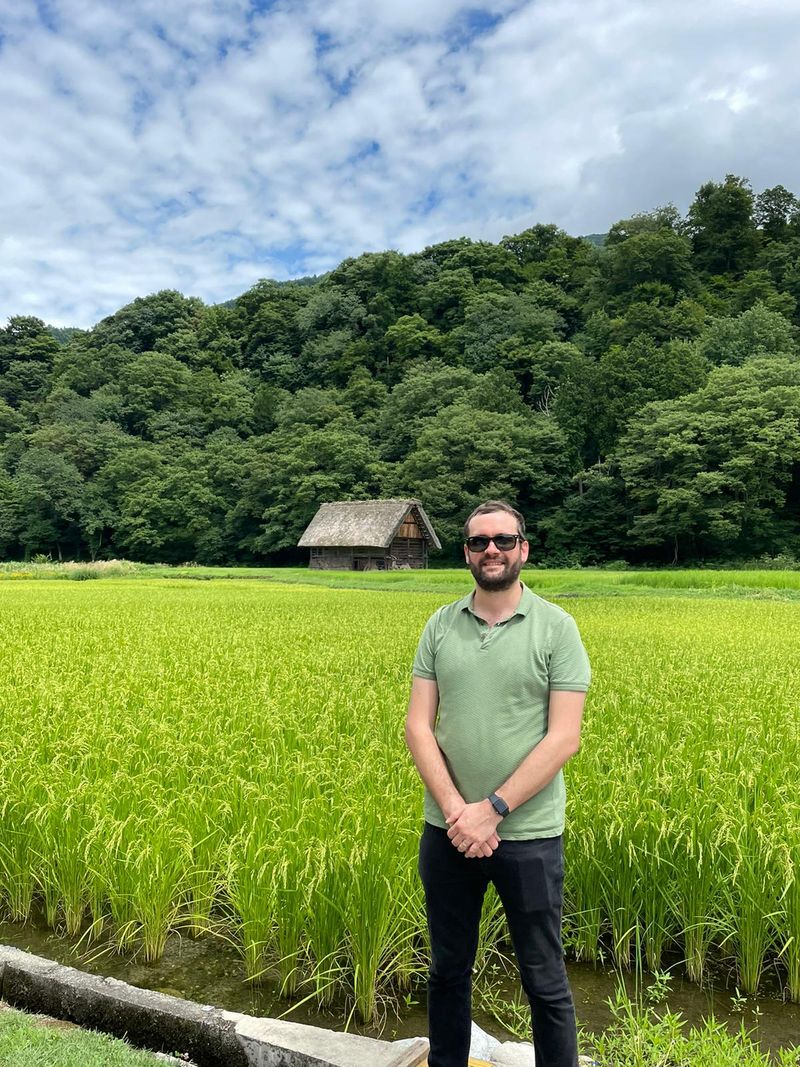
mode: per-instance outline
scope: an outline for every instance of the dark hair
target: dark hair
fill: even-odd
[[[464,539],[469,535],[469,526],[472,519],[480,515],[488,514],[498,512],[503,512],[510,515],[515,519],[518,529],[518,533],[524,537],[525,533],[525,521],[522,514],[505,501],[497,500],[491,500],[481,504],[473,510],[464,524],[463,531]]]

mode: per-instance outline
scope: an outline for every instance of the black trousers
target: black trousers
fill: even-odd
[[[451,843],[445,830],[425,823],[420,845],[419,870],[425,893],[431,948],[431,961],[428,985],[429,1067],[467,1067],[471,1024],[471,977],[478,941],[482,903],[489,882],[494,884],[504,908],[524,990],[531,1005],[536,1067],[577,1067],[577,1038],[574,1008],[566,974],[561,939],[563,853],[561,837],[520,841],[502,841],[491,857],[466,859]]]

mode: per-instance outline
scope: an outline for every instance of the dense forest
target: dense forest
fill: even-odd
[[[233,302],[213,307],[170,290],[138,299],[88,330],[52,330],[36,317],[12,317],[0,332],[0,557],[104,558],[209,563],[300,561],[296,541],[322,501],[412,495],[422,500],[451,559],[457,548],[462,517],[481,499],[501,496],[517,503],[529,521],[533,560],[551,564],[717,562],[800,556],[800,202],[780,185],[756,195],[746,180],[731,175],[701,186],[685,218],[672,206],[616,222],[601,245],[541,224],[495,243],[458,238],[407,256],[390,251],[347,259],[326,276],[297,283],[260,282]]]

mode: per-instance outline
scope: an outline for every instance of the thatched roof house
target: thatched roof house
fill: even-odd
[[[420,502],[414,499],[388,499],[381,500],[334,502],[322,504],[298,543],[299,547],[307,547],[311,549],[310,568],[315,569],[336,569],[359,570],[410,568],[423,568],[427,566],[428,547],[441,549],[441,545]]]

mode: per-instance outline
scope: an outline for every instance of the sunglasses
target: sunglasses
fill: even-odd
[[[514,549],[518,541],[522,543],[525,539],[522,535],[516,534],[499,534],[492,537],[482,535],[478,535],[467,537],[464,543],[470,552],[484,552],[492,541],[499,551],[508,552]]]

